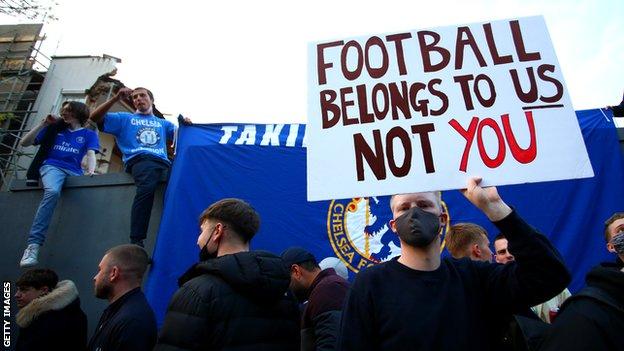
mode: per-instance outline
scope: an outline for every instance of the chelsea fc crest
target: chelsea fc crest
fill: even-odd
[[[343,261],[350,270],[356,273],[361,269],[390,259],[400,254],[400,241],[398,235],[392,231],[389,225],[389,220],[393,218],[389,205],[389,196],[382,197],[370,197],[331,201],[328,212],[327,223],[327,230],[330,243],[337,257]],[[450,222],[449,217],[446,228],[442,228],[443,239]],[[449,214],[446,204],[442,202],[443,211]],[[441,249],[445,246],[443,241]]]
[[[139,144],[146,146],[153,146],[159,143],[160,139],[159,133],[153,128],[149,127],[139,129],[136,135],[136,139]]]

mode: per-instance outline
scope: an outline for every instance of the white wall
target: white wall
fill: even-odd
[[[84,90],[90,87],[96,80],[100,76],[111,71],[115,68],[116,59],[107,57],[65,57],[55,58],[53,57],[48,71],[34,107],[37,112],[37,118],[32,118],[29,122],[29,127],[36,123],[49,113],[56,112],[60,96],[62,91],[79,92],[84,99]]]

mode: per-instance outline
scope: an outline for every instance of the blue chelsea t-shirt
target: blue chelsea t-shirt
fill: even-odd
[[[56,136],[55,141],[49,152],[47,157],[43,164],[54,166],[65,169],[77,174],[82,174],[81,163],[82,159],[88,150],[99,151],[99,143],[97,133],[89,129],[82,128],[74,131],[67,129],[59,132]],[[34,144],[38,145],[45,134],[47,127],[39,132],[35,139]]]
[[[157,117],[153,115],[134,114],[126,112],[119,112],[115,113],[107,113],[104,120],[103,131],[115,136],[117,144],[123,155],[123,163],[140,154],[149,154],[160,158],[168,163],[166,143],[166,139],[173,139],[175,125],[171,122]]]

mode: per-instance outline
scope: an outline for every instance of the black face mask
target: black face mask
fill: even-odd
[[[216,258],[217,256],[217,251],[219,250],[216,250],[212,253],[209,252],[207,248],[208,242],[209,244],[210,238],[205,245],[201,248],[199,255],[199,261],[202,262],[207,260]]]
[[[212,253],[209,252],[207,248],[208,244],[212,238],[214,234],[214,229],[216,228],[212,228],[212,232],[206,243],[201,249],[199,255],[199,261],[202,262],[207,260],[212,259],[217,257],[218,249],[218,245],[216,250]]]
[[[417,207],[413,207],[397,218],[396,217],[395,223],[396,229],[401,240],[412,247],[426,247],[435,239],[439,232],[440,226],[439,218],[434,214],[424,211]]]

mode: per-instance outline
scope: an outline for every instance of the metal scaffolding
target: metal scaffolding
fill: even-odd
[[[23,153],[18,144],[28,125],[28,119],[36,115],[34,108],[36,99],[41,88],[50,59],[40,52],[42,42],[45,38],[40,35],[42,24],[27,24],[23,25],[0,25],[0,189],[4,190],[8,188],[10,180],[19,172],[27,171],[18,161],[21,156],[31,157],[35,155]]]

